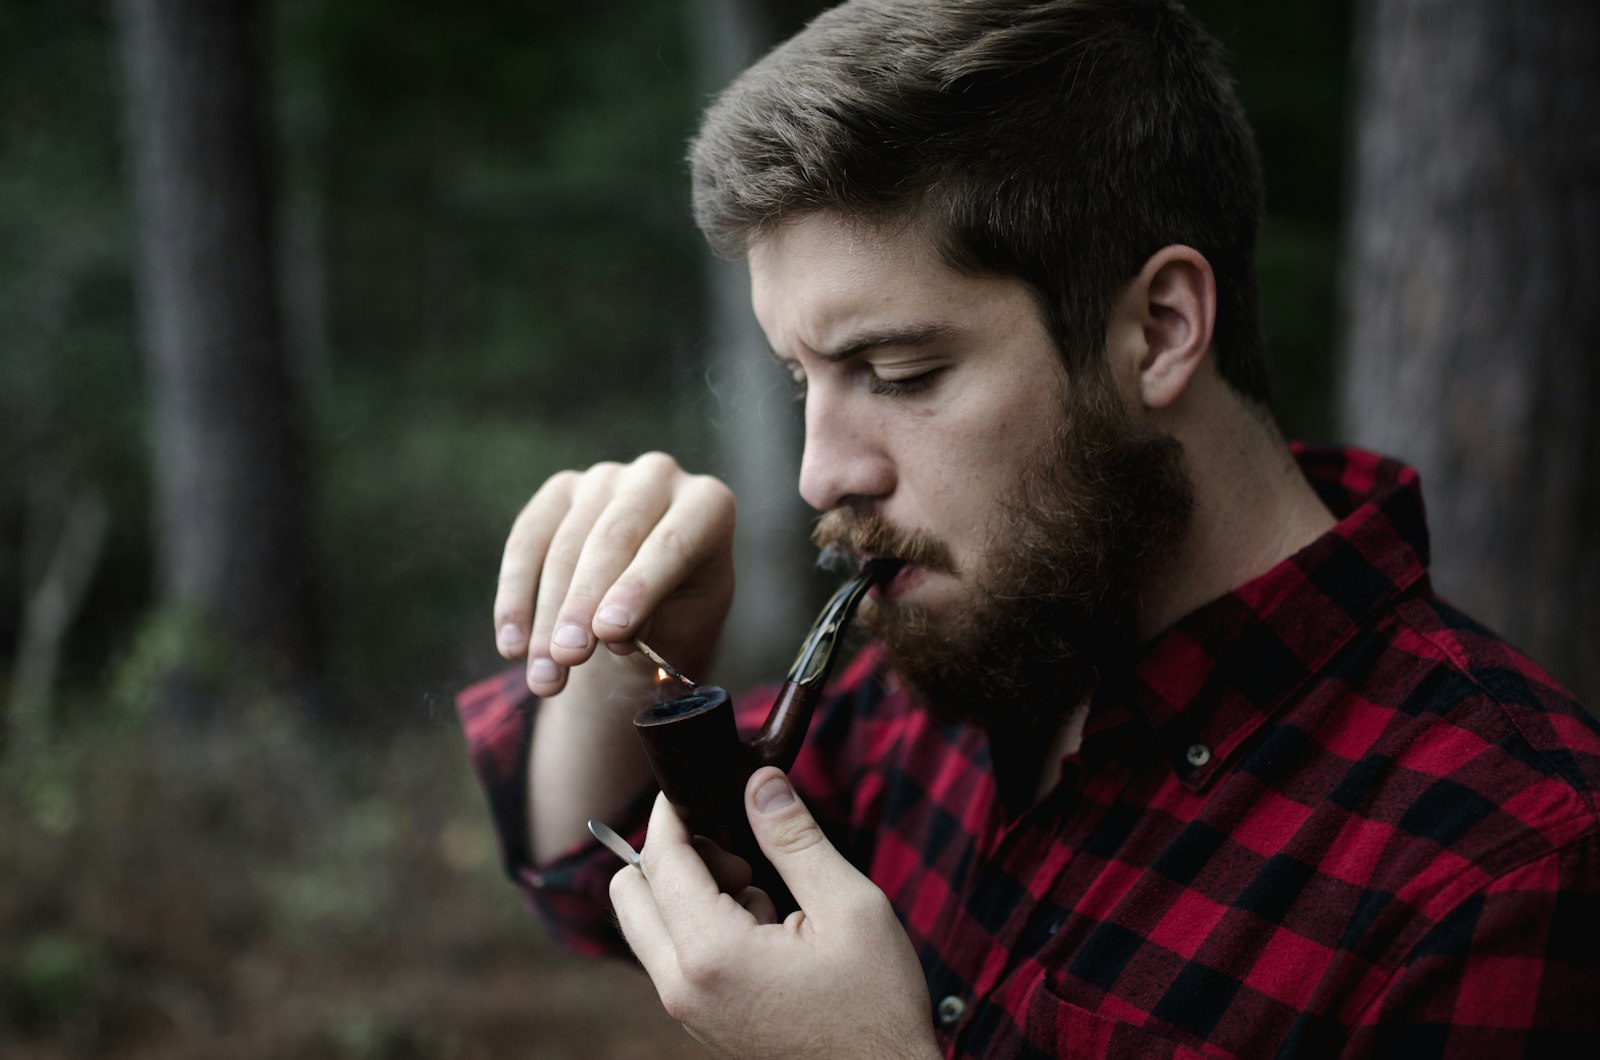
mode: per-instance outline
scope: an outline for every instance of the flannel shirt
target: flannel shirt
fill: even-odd
[[[1559,1056],[1589,1051],[1600,1039],[1600,847],[1595,790],[1600,779],[1600,736],[1592,719],[1536,665],[1432,594],[1426,572],[1427,536],[1415,472],[1361,451],[1296,448],[1302,469],[1339,520],[1337,527],[1267,573],[1191,614],[1143,646],[1130,673],[1098,689],[1082,743],[1047,796],[1010,814],[999,797],[984,730],[932,724],[872,648],[856,659],[818,710],[791,780],[840,850],[886,892],[922,960],[940,1045],[948,1056]],[[469,688],[458,700],[472,757],[487,787],[510,871],[556,936],[583,953],[621,953],[605,891],[616,858],[589,844],[540,869],[528,864],[523,788],[533,704],[516,673]],[[752,697],[741,707],[747,726],[759,723],[772,697]]]

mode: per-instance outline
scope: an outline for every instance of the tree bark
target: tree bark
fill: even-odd
[[[1600,141],[1592,126],[1600,99],[1600,7],[1587,0],[1367,0],[1357,41],[1361,62],[1344,419],[1351,440],[1401,457],[1420,469],[1430,513],[1436,586],[1530,652],[1593,706],[1600,701],[1600,425],[1600,241]]]
[[[299,422],[282,343],[255,62],[251,41],[254,4],[208,0],[117,0],[115,11],[125,65],[130,157],[139,223],[139,296],[153,439],[160,590],[166,604],[198,610],[210,625],[280,676],[304,678],[312,661],[314,637],[302,513],[302,460]]]

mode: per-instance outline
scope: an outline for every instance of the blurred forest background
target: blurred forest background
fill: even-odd
[[[488,616],[502,536],[523,501],[551,471],[660,448],[733,481],[741,503],[741,607],[716,677],[734,687],[782,665],[807,624],[815,595],[793,478],[799,424],[750,321],[739,268],[709,260],[689,219],[683,146],[710,91],[823,5],[795,0],[630,0],[626,3],[121,0],[109,5],[0,0],[0,554],[0,1050],[5,1057],[557,1057],[698,1055],[631,969],[581,964],[552,951],[498,874],[497,852],[455,728],[452,692],[497,667]],[[1294,438],[1360,441],[1420,463],[1434,520],[1437,582],[1596,702],[1600,518],[1597,214],[1597,6],[1572,0],[1310,0],[1295,5],[1199,0],[1189,5],[1225,44],[1265,158],[1269,201],[1259,260],[1280,419]]]

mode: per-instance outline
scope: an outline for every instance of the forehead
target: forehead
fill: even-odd
[[[1021,328],[1042,329],[1035,301],[1019,279],[965,274],[951,269],[921,225],[904,221],[879,223],[827,213],[811,213],[787,222],[749,247],[750,301],[773,349],[786,357],[835,350],[863,331],[924,330],[931,327],[955,335],[985,335],[991,339]]]
[[[915,223],[872,223],[829,213],[813,213],[791,220],[753,244],[748,254],[754,311],[775,347],[797,341],[814,350],[827,348],[839,334],[864,326],[929,320],[945,316],[958,316],[993,298],[993,286],[1016,282],[972,277],[954,271],[941,258],[931,239]]]

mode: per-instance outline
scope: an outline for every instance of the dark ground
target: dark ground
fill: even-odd
[[[266,711],[179,731],[136,720],[58,736],[48,749],[6,748],[0,763],[0,1056],[10,1060],[73,1058],[500,1058],[701,1057],[705,1053],[663,1014],[646,978],[629,965],[580,961],[555,950],[501,875],[486,813],[451,719],[371,745],[369,737],[317,735]]]

